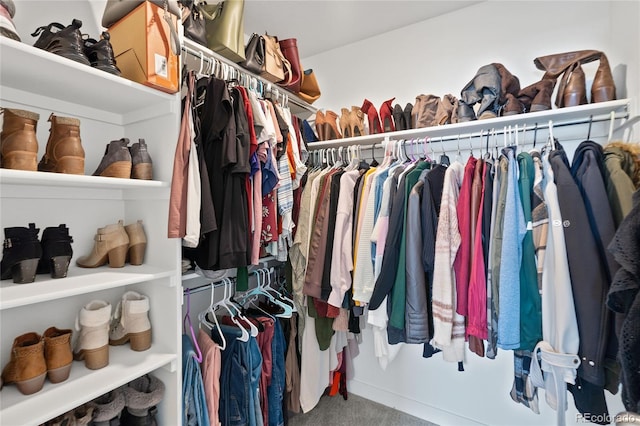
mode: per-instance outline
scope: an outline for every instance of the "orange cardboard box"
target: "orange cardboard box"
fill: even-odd
[[[170,42],[170,28],[164,17],[164,10],[149,1],[145,1],[108,29],[117,65],[125,78],[168,93],[174,93],[179,90],[178,81],[178,66],[179,56],[172,53]],[[177,17],[170,14],[175,29]]]

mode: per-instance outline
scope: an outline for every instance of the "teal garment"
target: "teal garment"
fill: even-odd
[[[537,281],[537,272],[535,254],[535,247],[533,242],[532,205],[533,182],[535,175],[533,160],[529,153],[521,152],[517,158],[519,166],[519,183],[520,197],[527,229],[522,245],[522,258],[520,270],[520,350],[532,351],[537,343],[542,339],[541,297],[539,291]]]
[[[405,314],[406,300],[406,269],[405,265],[406,259],[406,221],[407,217],[406,213],[410,193],[413,187],[418,181],[421,174],[430,164],[426,162],[419,162],[405,177],[405,185],[404,189],[405,193],[403,218],[402,225],[400,249],[396,274],[392,291],[391,304],[391,311],[389,315],[388,333],[389,341],[392,344],[404,341]],[[412,232],[423,232],[421,230],[412,230]]]

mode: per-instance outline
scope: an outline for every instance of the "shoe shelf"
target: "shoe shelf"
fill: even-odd
[[[427,137],[434,139],[459,136],[463,138],[472,136],[477,137],[481,131],[486,135],[491,129],[502,132],[505,127],[516,126],[520,129],[524,126],[531,131],[537,125],[538,129],[547,129],[550,121],[556,126],[586,124],[590,123],[590,118],[602,120],[613,112],[616,119],[628,118],[630,103],[629,98],[611,101],[549,110],[466,122],[391,132],[325,141],[312,142],[308,148],[312,150],[318,149],[352,145],[363,145],[376,144],[386,140],[406,140]]]
[[[139,189],[162,188],[169,188],[169,183],[160,181],[133,179],[127,179],[97,176],[85,175],[76,175],[60,173],[37,172],[21,170],[4,169],[0,169],[0,183],[4,184],[25,185],[31,185],[62,188],[83,188],[106,189]]]
[[[272,93],[278,93],[281,95],[286,95],[288,99],[288,105],[292,114],[302,117],[310,117],[316,113],[317,109],[292,92],[259,76],[245,69],[239,65],[225,58],[216,52],[185,37],[183,43],[182,50],[190,54],[193,58],[194,64],[198,63],[200,51],[202,52],[203,58],[209,61],[214,60],[227,65],[238,71],[263,83],[266,87],[271,89]]]
[[[132,351],[127,344],[119,347],[109,346],[109,365],[99,370],[90,370],[85,367],[84,362],[74,360],[69,378],[65,381],[57,384],[53,384],[46,380],[43,389],[33,395],[22,395],[15,386],[5,386],[1,392],[0,405],[0,425],[36,425],[41,424],[82,404],[103,395],[106,389],[114,389],[127,383],[138,377],[163,367],[175,370],[178,358],[175,353],[161,352],[152,345],[150,349],[140,352]]]
[[[25,284],[15,284],[10,280],[0,281],[0,310],[9,309],[52,300],[114,288],[166,278],[172,278],[176,275],[174,269],[164,269],[148,265],[132,266],[128,265],[122,268],[112,268],[104,267],[88,269],[70,265],[67,278],[53,279],[48,275],[36,275],[36,282]],[[176,285],[171,280],[169,286]]]
[[[2,101],[19,99],[27,105],[38,105],[43,109],[63,110],[73,115],[121,125],[129,124],[166,114],[174,114],[180,106],[176,95],[168,94],[57,55],[5,37],[0,37],[0,50],[2,57],[0,64],[0,71],[2,90],[0,97]]]

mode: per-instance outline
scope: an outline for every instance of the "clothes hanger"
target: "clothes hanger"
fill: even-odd
[[[258,327],[245,316],[243,306],[233,299],[233,295],[230,288],[229,294],[226,300],[236,311],[236,317],[243,321],[243,322],[249,326],[249,332],[252,337],[256,337],[259,333]],[[229,283],[230,287],[233,283],[229,277],[223,278]]]
[[[292,300],[290,305],[283,301],[283,296],[276,290],[271,286],[271,276],[274,272],[274,268],[271,268],[271,270],[264,269],[265,276],[265,280],[263,280],[263,291],[267,294],[271,294],[273,297],[272,301],[284,309],[284,312],[276,315],[285,318],[291,318],[294,307]],[[268,276],[268,283],[266,283],[266,279]]]
[[[214,309],[214,283],[211,283],[211,296],[210,305],[204,310],[198,314],[199,323],[208,327],[212,331],[217,328],[222,344],[220,346],[220,350],[226,350],[226,340],[222,331],[216,315]],[[207,313],[211,312],[211,316],[213,317],[213,322],[209,321],[207,317]]]
[[[186,290],[187,302],[187,306],[186,313],[183,320],[183,331],[186,335],[186,329],[187,323],[189,329],[194,347],[196,351],[194,358],[200,363],[202,362],[203,358],[201,350],[199,347],[191,321],[190,316],[190,290],[188,287]]]
[[[491,151],[489,145],[490,136],[492,132],[496,132],[494,128],[491,128],[493,129],[487,131],[486,139],[485,144],[485,150],[484,157],[483,157],[485,161],[488,160],[492,159]]]
[[[556,150],[556,146],[555,139],[553,135],[553,121],[551,120],[550,119],[548,123],[549,135],[549,141],[548,143],[551,150]]]
[[[443,137],[440,137],[440,144],[442,152],[440,159],[440,164],[448,167],[450,164],[450,159],[447,155],[445,151],[444,146]]]
[[[610,121],[608,137],[607,142],[608,143],[612,142],[614,129],[615,119],[615,111],[611,111],[610,116]]]
[[[238,327],[241,332],[241,336],[237,336],[237,340],[245,342],[249,341],[250,335],[248,330],[242,326],[238,320],[237,313],[238,313],[235,307],[231,307],[228,300],[227,288],[231,282],[228,278],[223,278],[224,290],[224,295],[222,300],[218,302],[215,306],[219,306],[227,310],[230,315],[231,321]],[[229,292],[230,294],[230,287]]]
[[[590,115],[589,120],[589,122],[587,136],[586,140],[589,141],[590,141],[591,130],[592,128],[593,119],[593,115]]]

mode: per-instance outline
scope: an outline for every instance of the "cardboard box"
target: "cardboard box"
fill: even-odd
[[[170,28],[164,17],[164,10],[149,1],[145,1],[109,28],[110,38],[118,68],[122,71],[122,76],[128,79],[168,93],[174,93],[179,90],[178,79],[178,68],[179,56],[172,53],[170,42]],[[170,14],[175,29],[176,27],[177,17]]]

